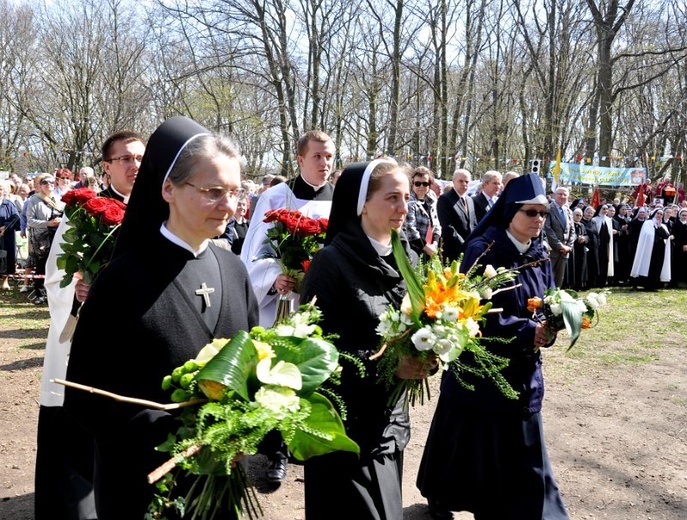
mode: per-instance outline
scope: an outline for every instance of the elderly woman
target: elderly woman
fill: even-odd
[[[437,199],[429,193],[434,181],[434,173],[428,168],[420,166],[413,171],[411,181],[411,196],[408,206],[408,214],[404,225],[404,229],[411,247],[422,259],[427,260],[437,253],[441,233],[441,229],[436,209]]]
[[[461,267],[464,273],[476,263],[480,272],[490,265],[519,271],[509,290],[496,293],[491,301],[501,312],[487,315],[483,331],[484,342],[493,353],[509,358],[509,363],[503,374],[512,387],[519,392],[519,399],[509,399],[489,380],[473,376],[466,370],[464,383],[457,380],[452,370],[444,371],[439,398],[419,470],[417,484],[423,495],[429,499],[430,513],[434,519],[452,519],[451,511],[471,511],[477,519],[563,520],[568,518],[552,470],[545,445],[541,414],[544,389],[541,348],[550,346],[555,338],[540,316],[535,317],[528,308],[528,299],[535,297],[543,298],[546,290],[554,287],[553,271],[540,238],[547,212],[548,202],[539,177],[535,174],[528,174],[510,181],[497,202],[469,238]],[[464,353],[461,360],[470,365],[472,358]],[[474,389],[466,388],[465,384],[474,385]]]
[[[37,190],[26,202],[23,209],[26,215],[30,243],[28,264],[34,271],[34,289],[30,297],[36,305],[45,303],[46,299],[44,285],[45,268],[49,252],[58,226],[62,219],[64,205],[54,194],[55,178],[49,175],[39,178]]]
[[[334,194],[325,246],[314,258],[305,276],[301,302],[306,302],[315,297],[323,314],[322,329],[339,336],[335,343],[338,349],[357,356],[366,367],[366,374],[361,377],[351,365],[344,366],[341,386],[337,388],[347,407],[346,429],[348,434],[361,448],[360,457],[350,453],[340,452],[309,459],[305,464],[305,517],[316,520],[330,518],[396,520],[403,518],[402,496],[403,451],[410,438],[409,416],[402,399],[395,407],[386,406],[390,395],[384,384],[378,381],[375,361],[368,359],[379,349],[379,337],[376,331],[380,316],[390,304],[399,306],[406,291],[392,253],[391,229],[401,230],[408,210],[409,184],[406,171],[393,160],[381,159],[367,163],[347,165],[338,181]],[[398,378],[415,379],[428,377],[427,367],[418,366],[412,358],[401,362],[396,372]]]
[[[228,338],[257,324],[259,310],[244,266],[234,254],[209,242],[224,230],[240,197],[240,154],[233,144],[185,117],[175,117],[162,124],[150,138],[117,241],[113,261],[99,273],[82,308],[73,340],[66,379],[124,395],[166,403],[170,397],[159,387],[163,377],[192,357],[215,338]],[[156,491],[146,480],[146,475],[165,461],[167,455],[154,450],[180,425],[170,413],[129,404],[67,388],[64,406],[94,434],[97,450],[94,490],[99,520],[142,519]],[[103,316],[111,320],[104,330]]]

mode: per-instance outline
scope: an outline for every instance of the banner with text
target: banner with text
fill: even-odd
[[[606,167],[587,165],[581,165],[577,163],[560,163],[560,181],[561,185],[576,184],[598,185],[613,186],[635,186],[643,183],[646,178],[646,168],[628,168]],[[555,161],[551,161],[548,171],[552,170],[556,163]]]

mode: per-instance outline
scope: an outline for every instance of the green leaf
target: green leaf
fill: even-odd
[[[338,351],[333,344],[320,338],[306,338],[284,337],[278,342],[274,342],[273,347],[278,359],[296,365],[302,374],[302,389],[296,393],[302,397],[306,397],[316,390],[323,382],[327,380],[338,366]]]
[[[412,317],[417,326],[421,327],[420,319],[425,307],[425,295],[421,281],[417,278],[396,230],[392,228],[391,233],[391,239],[394,257],[400,272],[406,284],[412,309]]]
[[[240,330],[233,339],[224,346],[196,375],[196,380],[200,382],[205,381],[212,381],[225,386],[247,401],[251,401],[249,376],[254,373],[258,360],[258,354],[248,333]]]
[[[562,314],[566,329],[570,337],[571,342],[568,349],[572,348],[579,337],[581,332],[582,316],[582,312],[577,302],[573,301],[563,300],[560,302]]]
[[[311,414],[305,422],[307,431],[303,429],[299,430],[287,445],[296,459],[300,460],[306,460],[312,457],[338,451],[347,451],[359,454],[361,449],[354,441],[347,436],[341,419],[331,402],[325,397],[318,393],[313,393],[308,400],[311,404],[312,408]],[[322,433],[329,438],[324,439]],[[315,434],[320,431],[320,435]]]

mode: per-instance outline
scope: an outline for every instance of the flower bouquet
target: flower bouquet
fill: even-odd
[[[557,331],[565,329],[570,337],[569,351],[579,338],[582,329],[591,328],[593,320],[599,321],[598,311],[599,307],[605,305],[607,292],[591,292],[582,298],[576,291],[555,288],[547,290],[543,299],[536,297],[528,299],[528,310],[535,315],[540,308],[546,320],[547,326],[553,330]]]
[[[400,358],[407,356],[416,356],[424,363],[437,358],[443,370],[451,367],[460,381],[460,370],[467,370],[483,377],[491,377],[505,396],[516,398],[517,394],[501,374],[501,370],[508,364],[508,360],[489,352],[480,342],[480,323],[489,312],[499,312],[488,300],[498,291],[513,288],[501,286],[514,279],[516,271],[487,266],[482,276],[476,275],[475,265],[467,274],[459,272],[459,262],[455,261],[449,266],[444,266],[436,255],[425,265],[414,271],[407,257],[396,232],[392,230],[393,253],[400,271],[406,283],[407,291],[400,308],[390,307],[381,315],[377,331],[382,338],[382,349],[372,357],[381,357],[378,368],[381,380],[391,391],[389,406],[394,404],[405,395],[405,403],[415,404],[417,398],[422,405],[425,393],[430,398],[428,380],[400,380],[395,377],[395,370]],[[476,361],[475,366],[481,368],[467,367],[459,363],[458,358],[465,351],[472,352]]]
[[[62,252],[57,259],[57,266],[65,270],[65,274],[60,283],[60,287],[66,287],[72,280],[75,273],[80,272],[84,281],[90,284],[95,276],[103,265],[110,261],[112,254],[117,231],[123,219],[126,205],[115,199],[97,196],[95,192],[88,188],[68,191],[62,198],[65,203],[64,213],[69,217],[68,228],[63,235]]]
[[[328,220],[324,218],[314,219],[306,216],[298,211],[283,208],[269,211],[265,214],[264,223],[274,223],[267,233],[266,243],[273,249],[261,258],[276,258],[279,262],[283,273],[297,280],[294,290],[299,293],[300,284],[308,267],[314,253],[321,249],[325,236],[328,224]],[[289,312],[290,295],[280,295],[275,324],[286,317]]]
[[[150,518],[162,518],[166,509],[175,508],[180,515],[191,515],[195,518],[212,518],[218,511],[230,509],[239,517],[255,518],[262,511],[247,481],[243,465],[237,462],[242,456],[257,453],[259,444],[269,431],[278,430],[295,458],[301,460],[339,450],[359,453],[359,446],[346,435],[339,412],[321,390],[321,384],[339,377],[339,353],[317,324],[321,312],[310,303],[271,329],[256,327],[249,333],[240,332],[230,340],[218,338],[202,349],[196,358],[177,368],[162,381],[163,388],[172,391],[172,401],[190,403],[179,416],[183,426],[159,450],[169,452],[173,458],[149,476],[150,483],[158,481],[158,492],[149,512]],[[175,496],[175,472],[180,469],[196,481],[179,496]]]

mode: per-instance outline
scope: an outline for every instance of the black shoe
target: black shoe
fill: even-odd
[[[272,460],[268,469],[266,472],[266,476],[267,480],[271,483],[279,483],[283,482],[286,478],[287,472],[287,467],[288,459],[280,457]]]
[[[435,520],[450,520],[454,518],[453,513],[445,507],[444,507],[442,503],[436,500],[432,499],[428,499],[429,515]]]

